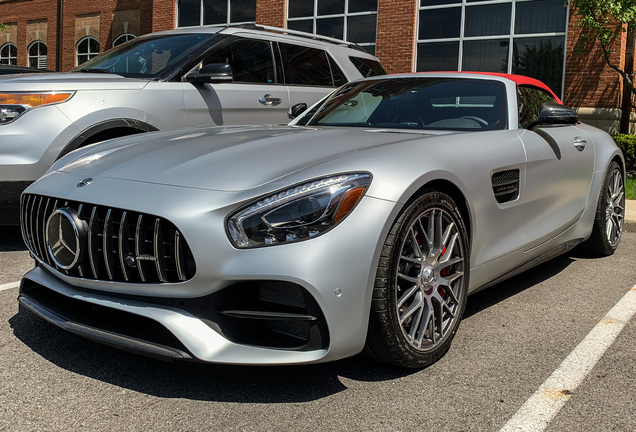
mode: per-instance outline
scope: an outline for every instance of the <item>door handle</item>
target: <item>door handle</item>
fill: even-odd
[[[273,97],[269,94],[267,94],[262,97],[258,99],[260,103],[267,106],[271,106],[278,105],[282,103],[282,99]]]
[[[584,150],[587,144],[587,141],[584,139],[579,137],[575,137],[574,141],[574,145],[577,150],[582,151]]]

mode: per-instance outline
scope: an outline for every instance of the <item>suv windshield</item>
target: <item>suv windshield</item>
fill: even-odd
[[[310,112],[306,116],[313,115],[308,125],[391,128],[410,129],[459,130],[485,130],[504,129],[506,125],[506,95],[504,83],[477,79],[453,79],[428,77],[424,78],[409,77],[397,79],[380,79],[347,84],[333,94],[314,114]]]
[[[209,40],[216,34],[181,34],[179,35],[167,35],[155,37],[143,37],[134,39],[90,60],[75,68],[71,72],[93,72],[112,73],[131,78],[150,78],[162,77],[163,73],[168,73],[176,66],[182,66],[193,54],[197,54],[203,49],[209,46]]]

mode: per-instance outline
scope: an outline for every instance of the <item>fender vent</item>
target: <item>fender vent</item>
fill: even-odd
[[[512,170],[508,170],[495,173],[492,176],[492,186],[496,201],[501,204],[502,203],[510,202],[515,200],[519,197],[520,173],[519,169],[514,169]]]

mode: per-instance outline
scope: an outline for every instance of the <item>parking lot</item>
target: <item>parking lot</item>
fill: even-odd
[[[265,368],[185,363],[168,363],[123,352],[64,332],[26,311],[19,311],[17,301],[19,277],[33,265],[16,229],[0,227],[0,431],[146,430],[155,431],[234,430],[238,431],[305,430],[328,431],[499,431],[512,419],[505,430],[562,430],[636,431],[633,407],[636,400],[636,318],[630,318],[606,352],[601,345],[608,337],[585,338],[621,322],[608,312],[616,305],[626,315],[634,312],[636,233],[625,233],[617,253],[609,258],[594,259],[574,251],[470,297],[464,320],[449,352],[441,360],[424,370],[402,370],[380,365],[359,357],[321,365]],[[601,360],[591,363],[589,373],[578,368],[597,353]],[[537,393],[544,403],[535,404],[531,398],[546,381],[550,384]],[[562,389],[550,387],[555,381],[569,383]],[[515,415],[528,400],[519,424]]]

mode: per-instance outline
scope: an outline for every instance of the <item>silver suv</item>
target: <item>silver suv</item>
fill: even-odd
[[[136,38],[86,62],[69,73],[11,76],[0,79],[0,225],[18,224],[19,220],[18,205],[21,192],[48,169],[58,158],[80,147],[108,139],[142,132],[209,125],[283,123],[335,88],[350,80],[385,73],[377,59],[356,45],[334,39],[264,26],[217,28],[196,27],[155,33]]]

